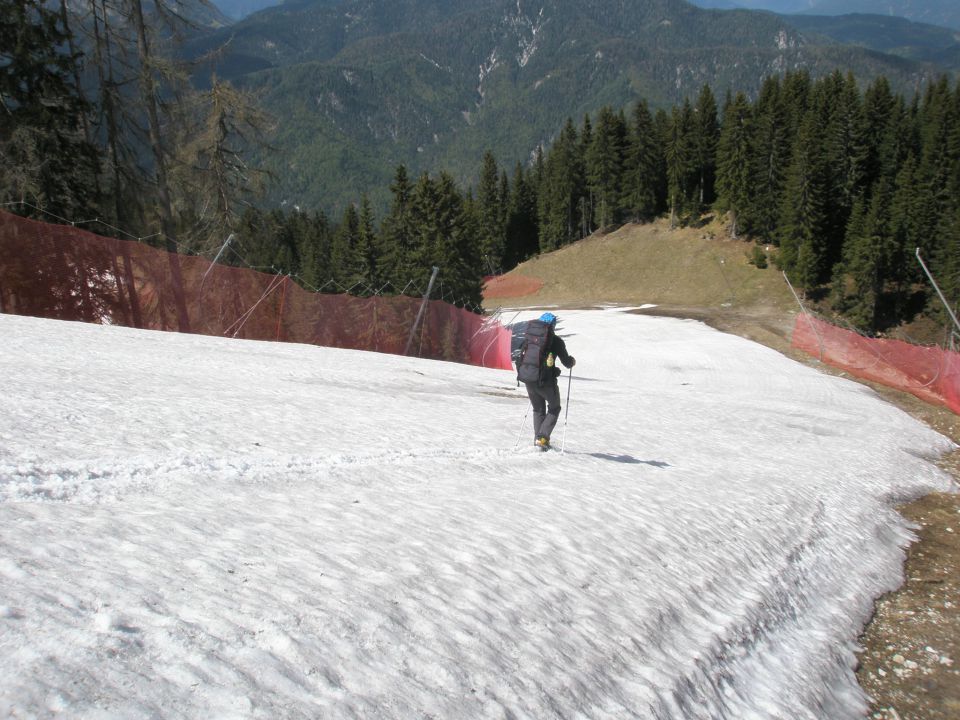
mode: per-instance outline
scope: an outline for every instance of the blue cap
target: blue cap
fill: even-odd
[[[548,324],[552,324],[556,322],[557,318],[553,313],[549,312],[545,312],[540,316],[539,320]]]

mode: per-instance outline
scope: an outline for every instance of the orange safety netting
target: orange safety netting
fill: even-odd
[[[947,406],[956,413],[960,413],[960,354],[937,347],[916,346],[899,340],[866,338],[854,332],[840,328],[805,314],[799,314],[795,322],[792,345],[829,364],[846,370],[855,376],[908,392],[928,402]]]
[[[0,312],[58,319],[261,340],[287,341],[403,355],[409,343],[410,355],[510,370],[510,331],[495,321],[434,299],[427,303],[416,331],[410,336],[423,300],[404,296],[363,298],[308,292],[287,277],[211,263],[203,257],[173,254],[135,242],[105,237],[72,227],[35,221],[0,211]]]

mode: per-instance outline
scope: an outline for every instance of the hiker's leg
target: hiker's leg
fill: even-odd
[[[539,435],[549,438],[558,420],[561,410],[560,394],[558,385],[556,381],[539,389],[548,405],[548,410],[539,427]]]
[[[540,431],[546,415],[546,400],[541,394],[541,389],[534,383],[525,383],[526,390],[533,410],[533,423],[534,439],[540,436]]]

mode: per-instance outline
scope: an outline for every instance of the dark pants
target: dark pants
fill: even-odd
[[[524,383],[533,409],[533,422],[534,438],[544,437],[549,438],[558,420],[561,408],[559,387],[555,378],[539,387],[536,383]]]

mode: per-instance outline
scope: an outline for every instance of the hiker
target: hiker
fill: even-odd
[[[544,312],[539,319],[528,323],[517,363],[518,381],[524,383],[533,411],[533,425],[535,444],[544,451],[550,448],[550,436],[558,420],[561,408],[558,380],[561,370],[556,364],[557,357],[565,367],[572,368],[575,364],[575,358],[568,354],[564,341],[555,332],[557,317],[549,312]]]

